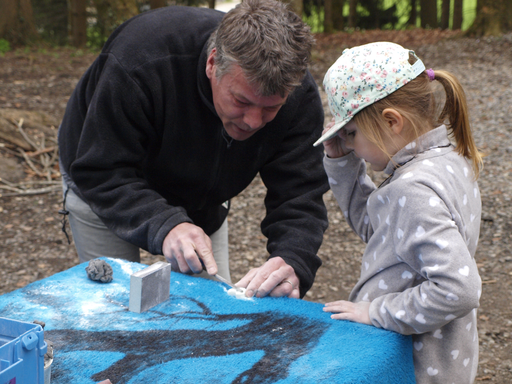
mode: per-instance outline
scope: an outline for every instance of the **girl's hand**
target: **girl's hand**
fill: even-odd
[[[335,136],[328,140],[323,143],[325,151],[328,157],[333,158],[337,158],[342,157],[346,155],[352,151],[347,149],[345,145],[345,141],[340,136],[341,129]],[[334,121],[334,117],[326,126],[321,134],[325,134],[334,124],[335,120]]]
[[[328,312],[335,313],[330,317],[333,319],[347,320],[368,325],[372,325],[370,319],[369,312],[370,302],[364,301],[359,302],[355,303],[348,301],[341,300],[334,302],[326,303],[323,309],[325,313]]]

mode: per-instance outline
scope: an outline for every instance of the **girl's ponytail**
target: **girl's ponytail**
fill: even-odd
[[[448,129],[452,136],[456,142],[456,149],[459,154],[471,160],[475,175],[475,179],[478,178],[480,169],[483,165],[483,156],[477,148],[472,135],[469,120],[469,113],[465,93],[460,83],[455,76],[446,71],[439,70],[434,72],[436,80],[443,86],[446,96],[446,101],[442,111],[439,117],[439,123],[441,124],[448,120],[449,124]]]

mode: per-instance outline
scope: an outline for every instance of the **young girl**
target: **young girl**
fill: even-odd
[[[324,164],[332,190],[350,226],[367,244],[362,260],[361,276],[346,302],[342,300],[325,304],[324,310],[334,319],[343,319],[371,325],[412,336],[416,379],[418,383],[473,383],[478,363],[478,342],[476,310],[481,292],[481,281],[474,258],[479,235],[481,203],[476,181],[483,159],[476,147],[470,130],[465,96],[459,82],[449,72],[428,70],[413,52],[393,43],[383,42],[369,44],[346,50],[326,74],[324,83],[334,120],[315,145],[323,142],[326,154]],[[438,81],[444,88],[447,97],[444,107],[437,118],[433,81]],[[366,173],[366,161],[374,171],[382,171],[389,176],[380,186],[375,186]],[[454,139],[455,145],[450,142],[448,134]]]

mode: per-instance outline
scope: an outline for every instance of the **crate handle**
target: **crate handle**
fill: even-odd
[[[22,343],[23,347],[27,350],[31,350],[36,346],[38,342],[38,338],[36,334],[33,331],[22,337]]]

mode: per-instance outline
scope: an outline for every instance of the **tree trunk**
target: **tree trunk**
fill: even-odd
[[[68,0],[68,15],[69,25],[68,32],[69,40],[71,45],[78,48],[85,47],[87,41],[87,37],[86,33],[87,29],[86,6],[86,0]]]
[[[332,0],[324,0],[324,21],[323,25],[324,29],[324,33],[332,33],[333,31],[333,23]]]
[[[24,45],[33,42],[38,39],[38,34],[35,25],[32,6],[30,0],[0,0],[0,37],[8,41],[13,45]]]
[[[164,0],[150,0],[150,8],[153,9],[164,7],[166,6],[166,1]]]
[[[68,9],[67,0],[32,0],[33,14],[34,14],[35,24],[41,38],[46,42],[53,46],[61,46],[68,45]]]
[[[428,28],[432,29],[438,27],[437,14],[437,0],[420,0],[420,6],[421,28]]]
[[[211,9],[215,9],[216,4],[216,0],[208,0],[208,7]]]
[[[343,8],[344,10],[344,0],[332,0],[332,25],[334,30],[342,31],[344,27]]]
[[[409,18],[407,22],[407,26],[411,26],[415,27],[416,26],[417,18],[417,0],[410,0],[411,9],[410,12]]]
[[[357,0],[349,0],[349,10],[348,27],[351,28],[355,28],[357,23]]]
[[[441,29],[445,30],[449,28],[450,12],[450,0],[442,0],[441,18],[440,27]]]
[[[463,0],[454,0],[453,18],[452,27],[453,30],[459,30],[462,28],[463,12]]]
[[[471,27],[468,29],[467,34],[477,36],[499,36],[504,33],[512,30],[512,0],[478,0],[477,9],[477,15]]]

